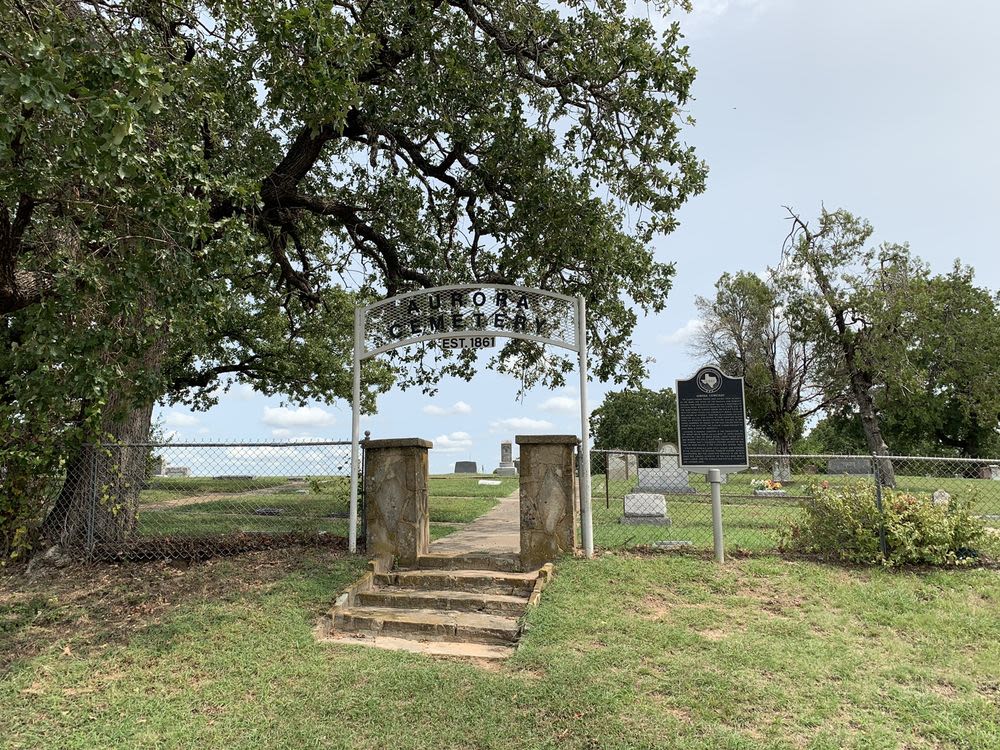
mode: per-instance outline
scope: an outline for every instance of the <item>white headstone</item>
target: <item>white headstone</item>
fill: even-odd
[[[626,517],[633,517],[637,516],[646,517],[656,517],[661,518],[666,516],[666,500],[662,494],[652,493],[629,493],[624,496],[624,512]]]
[[[518,472],[513,461],[512,442],[507,440],[501,442],[501,458],[499,468],[494,471],[494,475],[505,476],[516,476]]]
[[[935,505],[942,505],[946,506],[950,503],[951,495],[946,491],[942,489],[937,489],[932,496],[932,503]]]
[[[638,481],[636,491],[643,492],[679,493],[684,494],[695,493],[694,489],[689,485],[688,472],[675,467],[671,468],[637,468]]]
[[[678,460],[678,447],[674,444],[660,440],[658,447],[658,467],[668,469],[677,469],[679,465]]]
[[[634,478],[637,464],[637,455],[628,453],[609,453],[607,456],[607,465],[606,469],[608,479],[612,481],[620,481]]]

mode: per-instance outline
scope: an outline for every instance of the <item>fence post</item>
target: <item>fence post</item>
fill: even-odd
[[[879,540],[881,553],[884,561],[888,559],[888,551],[885,527],[885,517],[882,493],[882,481],[881,470],[878,456],[874,452],[871,456],[875,489],[875,495],[876,503],[879,515]]]
[[[86,532],[86,545],[87,559],[92,560],[95,543],[95,535],[96,513],[98,485],[97,477],[99,444],[94,444],[91,451],[90,472],[90,499],[89,506],[87,511]]]
[[[606,505],[606,509],[610,509],[609,480],[610,462],[609,458],[610,454],[604,453],[604,484]]]
[[[367,518],[367,494],[365,488],[364,476],[366,477],[367,444],[371,437],[371,432],[367,429],[364,433],[364,438],[361,442],[360,475],[358,487],[359,509],[358,509],[361,526],[360,539],[364,540],[365,544],[365,549],[367,550],[368,519]]]
[[[715,560],[719,563],[725,563],[721,498],[721,471],[717,469],[709,469],[707,478],[711,485],[713,533]]]

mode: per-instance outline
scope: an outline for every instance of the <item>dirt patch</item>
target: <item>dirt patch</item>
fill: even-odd
[[[1000,682],[987,682],[977,687],[977,691],[987,699],[999,707],[1000,707]]]
[[[698,630],[698,635],[710,641],[720,641],[732,634],[732,631],[722,630],[724,629],[713,628],[715,629]]]
[[[136,632],[161,621],[170,610],[195,601],[229,599],[257,590],[263,590],[305,562],[328,561],[344,556],[342,552],[326,548],[292,547],[245,553],[234,557],[195,562],[157,562],[78,565],[60,569],[44,566],[29,576],[21,572],[0,581],[0,674],[15,664],[59,643],[72,654],[76,649],[91,649],[126,641]]]
[[[765,580],[745,575],[737,571],[738,582],[735,592],[737,596],[752,600],[762,612],[775,617],[789,617],[805,603],[805,597],[782,590],[776,585],[777,581],[773,578]]]
[[[949,699],[953,699],[958,696],[958,692],[954,685],[944,681],[940,681],[930,685],[929,690],[936,695]]]

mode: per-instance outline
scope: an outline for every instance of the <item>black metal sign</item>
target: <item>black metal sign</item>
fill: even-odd
[[[727,472],[746,469],[748,465],[744,387],[743,379],[726,376],[717,367],[703,367],[692,379],[676,381],[678,430],[680,459],[679,467],[693,471],[704,471],[717,468]]]

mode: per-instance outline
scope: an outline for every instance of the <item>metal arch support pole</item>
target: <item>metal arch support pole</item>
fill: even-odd
[[[587,395],[587,384],[588,378],[587,359],[586,302],[582,296],[577,298],[577,342],[579,350],[580,399],[581,409],[581,456],[579,481],[582,523],[582,531],[584,550],[587,558],[592,558],[594,550],[593,539],[593,523],[591,497],[591,483],[590,440]]]
[[[358,499],[359,444],[360,436],[361,360],[361,350],[363,346],[363,328],[364,310],[356,307],[354,325],[353,370],[352,424],[351,463],[351,476],[348,537],[349,550],[352,554],[357,551]]]

